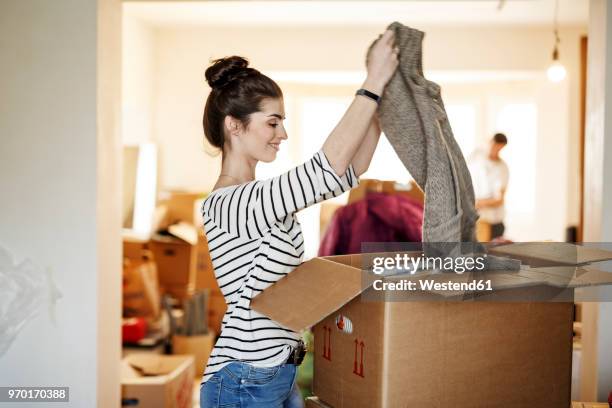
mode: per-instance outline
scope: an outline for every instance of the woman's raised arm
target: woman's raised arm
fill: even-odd
[[[340,175],[344,174],[348,167],[352,163],[364,140],[372,123],[372,120],[377,108],[377,104],[374,100],[364,96],[356,96],[339,122],[323,144],[323,150],[335,172]],[[380,96],[385,86],[397,68],[398,63],[397,50],[393,48],[394,38],[393,31],[387,30],[377,41],[370,53],[367,69],[369,74],[361,87]],[[367,163],[360,163],[360,167],[367,167],[371,158],[371,153]],[[366,150],[360,159],[367,158]]]

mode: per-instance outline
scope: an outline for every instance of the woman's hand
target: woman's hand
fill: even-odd
[[[393,75],[398,65],[398,59],[399,49],[394,46],[394,32],[391,30],[387,30],[379,38],[371,48],[367,60],[367,78],[364,84],[365,88],[380,95],[387,83]]]
[[[369,98],[356,96],[338,124],[326,140],[322,148],[335,172],[339,175],[344,174],[350,164],[354,162],[354,169],[361,175],[368,167],[380,136],[380,129],[376,117],[373,121],[378,106],[376,102]],[[398,50],[394,48],[394,32],[388,29],[369,49],[366,63],[368,75],[362,87],[381,96],[385,86],[397,69],[398,63]]]

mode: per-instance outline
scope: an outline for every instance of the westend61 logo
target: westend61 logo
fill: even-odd
[[[415,274],[417,270],[432,270],[453,271],[459,274],[469,271],[482,271],[485,267],[485,259],[486,255],[474,257],[467,256],[463,257],[442,257],[426,256],[422,254],[418,257],[411,256],[407,254],[397,254],[393,257],[375,257],[373,260],[373,272],[378,275],[382,274],[386,271],[406,271]]]

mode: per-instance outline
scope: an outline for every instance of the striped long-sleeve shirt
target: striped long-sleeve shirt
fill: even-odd
[[[229,362],[238,360],[260,366],[275,366],[283,363],[299,339],[299,334],[250,309],[250,302],[253,297],[292,271],[301,263],[304,252],[301,228],[295,216],[296,212],[311,205],[339,195],[359,184],[352,165],[341,178],[333,170],[323,152],[319,151],[308,161],[277,177],[216,189],[205,199],[202,209],[204,224],[216,279],[227,303],[227,310],[224,316],[220,335],[211,353],[202,380],[202,384]]]

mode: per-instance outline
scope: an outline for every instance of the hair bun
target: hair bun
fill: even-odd
[[[209,85],[213,89],[220,89],[235,81],[248,76],[257,71],[254,69],[248,67],[248,60],[239,56],[232,56],[218,59],[212,61],[212,65],[207,68],[205,72],[205,77]]]

